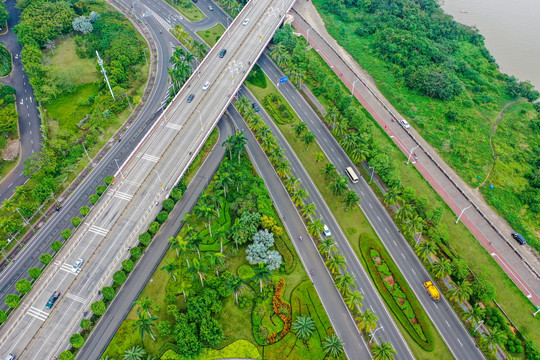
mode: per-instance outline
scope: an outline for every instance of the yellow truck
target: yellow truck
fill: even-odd
[[[431,281],[426,281],[428,282],[424,282],[423,284],[425,288],[428,293],[432,298],[436,302],[440,300],[440,294],[436,287],[435,287]]]

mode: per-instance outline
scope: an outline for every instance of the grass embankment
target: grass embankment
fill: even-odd
[[[166,2],[172,6],[188,19],[189,21],[193,22],[203,20],[206,16],[189,0],[166,0]]]
[[[225,28],[220,24],[216,24],[216,25],[209,29],[198,31],[197,34],[211,47],[213,47],[218,41],[225,31]]]
[[[394,166],[398,169],[403,185],[414,189],[417,197],[425,196],[431,206],[438,205],[443,207],[444,213],[441,222],[449,233],[448,242],[458,255],[467,261],[472,271],[477,274],[484,273],[487,280],[497,288],[497,301],[512,320],[524,334],[536,344],[540,344],[540,333],[535,330],[540,324],[540,319],[530,316],[529,311],[534,311],[534,307],[529,300],[507,275],[496,261],[490,255],[462,223],[455,224],[455,217],[453,212],[413,165],[406,165],[406,157],[382,129],[377,125],[375,121],[355,99],[351,105],[363,110],[363,111],[373,124],[371,128],[374,139],[388,149],[387,154],[391,159]],[[511,123],[520,106],[531,107],[525,103],[516,105],[508,109],[499,125],[499,131],[505,131],[506,127],[520,126]],[[314,50],[309,50],[315,55],[320,63],[325,65],[324,69],[327,77],[333,77],[337,82],[339,79]],[[330,105],[327,99],[321,95],[316,98],[328,109]],[[306,86],[313,90],[315,84],[307,82]],[[369,176],[364,169],[359,167],[365,177]],[[376,193],[380,196],[377,186],[373,185]],[[529,309],[527,312],[522,309]]]
[[[454,24],[444,16],[437,15],[440,10],[434,1],[420,10],[418,3],[394,13],[387,12],[388,16],[380,16],[381,9],[368,12],[366,7],[344,8],[340,15],[328,13],[322,0],[315,0],[315,4],[326,25],[328,31],[374,79],[380,91],[399,112],[407,117],[424,139],[437,149],[444,160],[472,187],[477,187],[489,177],[480,189],[488,203],[507,220],[514,229],[523,233],[536,250],[540,252],[540,210],[538,206],[538,181],[532,180],[537,177],[540,131],[538,124],[538,113],[530,103],[515,105],[508,109],[512,122],[503,120],[493,137],[496,158],[494,160],[490,143],[493,127],[503,107],[515,99],[510,93],[519,93],[518,86],[507,80],[506,75],[501,74],[479,35],[475,32]],[[444,50],[439,55],[445,57],[448,63],[458,64],[450,70],[462,90],[460,94],[446,101],[428,97],[407,86],[407,72],[419,62],[426,66],[436,66],[434,58],[427,54],[437,46]],[[408,40],[407,36],[414,36],[416,43],[424,44],[414,54],[404,55],[411,47],[413,42]],[[387,28],[397,30],[392,36],[382,35]],[[419,25],[422,21],[431,23],[432,29]],[[409,23],[418,23],[415,29],[410,28]]]
[[[284,125],[277,124],[280,130],[308,173],[310,177],[317,187],[348,239],[357,256],[362,262],[364,269],[367,269],[367,264],[363,259],[357,239],[361,234],[365,234],[371,238],[375,239],[379,246],[383,246],[369,222],[358,206],[345,211],[343,204],[332,192],[325,184],[325,180],[321,172],[324,165],[328,160],[317,162],[316,153],[322,153],[322,149],[316,143],[309,146],[309,151],[305,146],[297,137],[290,124]],[[426,321],[427,331],[433,334],[433,351],[427,352],[419,345],[414,340],[394,314],[391,314],[414,355],[418,359],[431,359],[435,358],[444,359],[452,359],[449,350],[432,323],[429,319]],[[287,103],[268,78],[267,80],[267,87],[263,89],[257,86],[247,83],[248,87],[257,98],[259,102],[266,96],[273,93],[282,98],[282,102]],[[417,308],[416,310],[422,313],[424,317],[427,317],[423,310]],[[297,115],[293,112],[296,121]]]
[[[254,269],[247,263],[245,250],[248,244],[241,244],[237,250],[233,239],[228,235],[223,241],[225,260],[223,266],[210,266],[207,262],[207,257],[220,251],[221,245],[215,234],[229,230],[237,215],[238,200],[248,208],[251,200],[243,197],[256,193],[258,206],[265,206],[268,212],[275,213],[263,184],[254,174],[254,170],[245,158],[240,165],[230,170],[242,178],[242,184],[236,192],[232,191],[237,185],[232,184],[227,193],[227,199],[223,198],[219,216],[212,223],[212,237],[209,229],[201,221],[189,222],[192,230],[187,227],[182,228],[179,238],[191,241],[189,233],[195,231],[202,240],[200,244],[201,262],[207,266],[205,284],[207,288],[224,276],[236,275],[245,281],[244,287],[239,293],[239,306],[230,291],[223,297],[221,310],[214,316],[223,331],[223,339],[216,349],[206,348],[195,359],[207,359],[214,357],[236,357],[251,356],[255,358],[278,359],[286,357],[323,359],[322,340],[333,331],[330,322],[307,275],[302,267],[291,241],[286,233],[280,236],[274,236],[276,249],[281,253],[284,263],[274,271],[270,281],[265,282],[264,292],[260,293],[258,281],[253,281]],[[197,274],[188,281],[186,255],[192,264],[199,257],[192,247],[178,256],[175,249],[170,249],[156,269],[161,269],[171,261],[180,267],[176,272],[177,282],[166,271],[156,270],[138,299],[150,298],[155,304],[153,312],[162,321],[175,321],[168,312],[167,305],[174,304],[183,312],[189,311],[179,286],[187,282],[186,292],[189,300],[203,291]],[[117,358],[129,347],[143,344],[150,354],[167,359],[183,359],[170,346],[174,341],[173,335],[157,336],[156,341],[142,341],[138,333],[133,331],[133,325],[137,318],[138,307],[133,307],[107,349],[105,354]],[[293,319],[299,314],[312,316],[316,326],[315,333],[306,344],[302,343],[288,327]],[[216,194],[215,190],[216,182],[212,180],[205,194],[210,197],[201,197],[201,202]],[[279,308],[288,308],[286,312],[275,313],[275,301],[279,302]],[[216,175],[219,179],[223,167],[231,165],[227,161]],[[282,222],[275,216],[277,226],[282,229]],[[274,289],[280,289],[275,291],[283,295],[274,297]],[[221,276],[215,276],[217,269]],[[172,303],[170,294],[174,294]]]
[[[3,77],[8,75],[12,70],[12,63],[11,54],[3,44],[0,44],[0,77]]]

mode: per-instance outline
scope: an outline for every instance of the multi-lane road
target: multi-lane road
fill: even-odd
[[[238,88],[249,71],[249,65],[256,60],[292,5],[292,0],[272,0],[264,2],[249,3],[188,81],[171,105],[155,124],[117,172],[115,181],[75,232],[68,246],[57,254],[55,263],[48,267],[33,289],[0,330],[0,355],[13,352],[31,359],[52,357],[56,351],[67,346],[69,335],[77,330],[83,311],[88,310],[90,304],[99,298],[98,290],[110,281],[111,276],[125,256],[129,247],[136,245],[138,234],[144,230],[160,209],[158,205],[181,176],[206,139],[231,100],[231,96]],[[51,311],[44,309],[44,305],[55,290],[62,294]],[[81,273],[70,272],[70,266],[79,258],[85,259]],[[224,59],[219,58],[217,48],[228,48],[228,53]],[[190,93],[195,95],[193,102],[187,104],[186,99]]]

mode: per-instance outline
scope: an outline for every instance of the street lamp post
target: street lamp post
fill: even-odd
[[[26,224],[26,225],[30,226],[30,224],[28,220],[22,215],[19,209],[20,208],[16,208],[16,209],[19,214],[23,219]]]
[[[156,169],[153,169],[153,171],[155,171],[158,176],[158,179],[160,183],[160,185],[162,189],[162,190],[166,190],[166,188],[164,188],[163,183],[161,179],[160,174]]]
[[[422,234],[422,232],[418,232],[420,233],[416,233],[415,235],[416,244],[415,242],[415,247],[417,246],[420,241]],[[418,236],[417,238],[416,236],[417,234]]]
[[[374,332],[370,334],[370,342],[369,340],[370,344],[374,338],[375,333],[379,330],[383,329],[383,326],[380,327],[376,329],[375,330]]]
[[[406,164],[409,164],[410,162],[410,158],[412,155],[414,150],[419,147],[419,145],[417,146],[412,149],[411,149],[410,153],[408,157],[408,159]]]
[[[356,79],[353,83],[351,93],[351,95],[349,96],[353,97],[353,95],[355,87],[355,83],[360,80],[358,79]]]
[[[115,159],[115,162],[123,179],[125,179],[125,178],[118,163],[118,159]]]
[[[87,157],[92,165],[93,165],[93,162],[91,158],[90,158],[86,148],[85,147],[84,143],[82,143],[83,148],[87,156]]]
[[[477,331],[484,322],[482,319],[478,324],[478,326],[474,329],[473,333]]]
[[[309,47],[309,32],[313,29],[311,28],[307,30],[307,41]]]
[[[473,206],[471,205],[469,205],[469,206],[463,209],[455,222],[456,225],[459,221],[464,212],[471,207]]]
[[[367,168],[372,170],[371,174],[370,181],[369,183],[371,184],[373,179],[374,173],[374,169],[375,171],[374,167],[371,167]]]

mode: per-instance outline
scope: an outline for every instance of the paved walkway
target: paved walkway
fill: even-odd
[[[413,129],[405,129],[393,120],[402,118],[399,114],[377,89],[371,76],[357,64],[355,60],[328,34],[318,13],[310,1],[298,1],[291,12],[294,17],[293,26],[308,39],[309,43],[321,56],[348,87],[359,101],[387,133],[406,156],[410,156],[413,150],[418,156],[418,161],[412,163],[455,213],[457,217],[464,211],[460,219],[526,296],[536,305],[540,305],[540,259],[534,250],[527,246],[516,249],[510,235],[512,228],[486,204],[480,192],[471,188],[442,160],[434,149]]]

